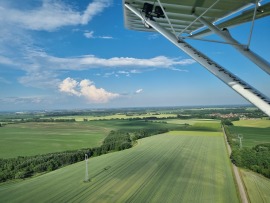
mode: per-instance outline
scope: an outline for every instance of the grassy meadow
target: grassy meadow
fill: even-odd
[[[85,162],[80,162],[37,177],[18,182],[5,184],[0,185],[0,202],[208,202],[216,203],[221,202],[239,202],[227,152],[222,132],[178,131],[171,132],[138,140],[138,144],[133,148],[126,150],[112,153],[89,159],[88,168],[90,182],[84,183],[85,169]]]

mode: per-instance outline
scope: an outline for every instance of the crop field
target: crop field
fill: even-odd
[[[192,126],[193,129],[196,129],[201,130],[199,129],[206,131],[221,131],[221,123],[219,122],[208,122],[206,123],[194,123]]]
[[[164,120],[168,123],[179,124],[187,124],[192,125],[196,123],[201,123],[205,124],[210,123],[220,123],[220,120],[208,119],[168,119]]]
[[[270,120],[256,119],[258,120],[243,120],[235,121],[233,122],[234,126],[245,127],[249,127],[264,128],[270,128]]]
[[[150,128],[155,128],[153,129],[160,128],[172,128],[181,127],[182,125],[167,123],[146,121],[142,120],[108,120],[104,121],[90,121],[85,123],[90,123],[91,125],[95,125],[101,127],[113,129],[133,129]]]
[[[229,128],[231,133],[238,135],[239,134],[243,136],[243,138],[242,143],[243,147],[253,147],[259,144],[266,143],[270,143],[270,128],[264,128],[246,127],[240,127],[234,126]]]
[[[72,150],[76,149],[89,148],[101,145],[101,143],[111,130],[121,129],[162,128],[178,127],[174,124],[167,124],[147,122],[139,120],[140,121],[118,120],[113,120],[111,121],[100,121],[78,122],[37,122],[14,124],[10,124],[0,128],[0,158],[10,158],[20,156],[27,156],[55,152],[59,152],[67,150]]]
[[[241,172],[243,178],[248,194],[249,198],[251,203],[270,203],[270,180],[256,173],[242,169]]]
[[[31,123],[11,124],[0,128],[0,158],[8,158],[20,156],[25,156],[55,152],[63,151],[67,150],[78,149],[89,147],[99,146],[104,138],[108,133],[110,129],[109,128],[101,127],[94,125],[88,125],[84,123],[80,122],[64,122],[46,123],[39,122],[41,123]]]
[[[252,127],[244,127],[234,126],[230,126],[229,129],[232,134],[237,135],[242,135],[243,137],[242,143],[243,147],[253,147],[259,144],[266,143],[270,143],[270,128]]]
[[[130,149],[119,152],[110,153],[102,156],[89,159],[88,166],[90,182],[83,182],[85,174],[85,162],[80,162],[40,176],[19,182],[4,184],[0,185],[0,202],[208,202],[239,202],[230,164],[225,145],[224,138],[221,132],[177,131],[171,132],[138,140],[138,145]]]
[[[155,117],[159,118],[176,117],[178,116],[175,114],[161,114],[151,113],[147,113],[145,114],[134,114],[130,115],[122,114],[118,114],[103,116],[74,116],[56,117],[53,118],[57,119],[74,119],[77,121],[82,121],[85,119],[90,120],[88,121],[95,120],[103,120],[120,119],[126,119],[143,118]]]

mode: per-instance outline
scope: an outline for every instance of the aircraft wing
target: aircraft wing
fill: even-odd
[[[142,11],[146,3],[153,5],[152,15],[153,19],[167,30],[172,31],[172,26],[175,33],[180,34],[185,33],[189,34],[204,27],[204,26],[200,21],[193,22],[196,18],[196,16],[200,16],[202,13],[204,18],[213,23],[219,20],[227,17],[248,7],[257,2],[256,0],[149,0],[123,0],[124,16],[124,24],[127,29],[142,31],[146,31],[150,32],[154,30],[145,26],[141,19],[133,13],[124,7],[125,4],[129,4],[141,11]],[[221,24],[221,27],[228,26],[232,26],[247,22],[252,20],[253,10],[254,9],[250,9],[239,16],[233,18]],[[266,12],[258,12],[257,18],[260,18],[269,15],[269,3],[257,9],[262,9]],[[159,1],[164,9],[168,19],[164,16],[157,17],[155,12],[157,7],[159,6]],[[203,31],[205,32],[200,32],[200,34],[204,34],[211,31]]]
[[[216,26],[220,28],[220,29],[225,28],[233,27],[239,25],[243,23],[250,22],[253,18],[254,12],[254,8],[251,8],[251,9],[244,11],[241,14],[234,17],[226,21],[219,24],[216,24]],[[256,20],[270,15],[270,2],[258,7],[255,18]],[[200,37],[211,34],[212,33],[210,29],[206,29],[201,31],[200,31],[193,34],[192,36],[195,37]]]

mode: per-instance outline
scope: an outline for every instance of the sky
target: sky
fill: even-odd
[[[187,55],[157,33],[153,32],[142,32],[127,30],[124,25],[122,0],[26,0],[22,1],[12,0],[0,0],[0,111],[76,109],[135,107],[220,105],[240,105],[249,103]],[[270,97],[270,76],[255,65],[230,46],[218,43],[212,43],[194,40],[188,40],[189,43],[266,95]],[[255,22],[250,49],[270,62],[270,16]],[[251,23],[246,24],[230,29],[232,35],[243,44],[247,44],[250,31]],[[215,36],[209,36],[213,39],[219,39]]]

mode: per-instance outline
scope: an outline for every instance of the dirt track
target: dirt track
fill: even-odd
[[[238,187],[239,193],[241,198],[241,202],[243,203],[247,203],[249,202],[248,199],[246,192],[244,188],[244,185],[240,176],[238,168],[233,164],[232,163],[233,170],[235,177]],[[224,136],[226,141],[228,152],[230,157],[231,151],[232,151],[230,146],[227,141],[227,137],[225,132],[224,127],[222,127]]]

